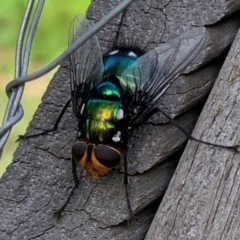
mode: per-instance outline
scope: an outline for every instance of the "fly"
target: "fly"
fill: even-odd
[[[197,139],[193,137],[164,112],[155,105],[177,76],[184,70],[200,51],[204,45],[206,36],[204,28],[200,28],[185,33],[179,38],[161,45],[146,53],[138,49],[126,48],[115,49],[103,55],[101,51],[99,43],[96,36],[91,37],[88,41],[69,56],[70,70],[71,99],[66,104],[59,116],[55,124],[54,128],[35,135],[25,136],[20,138],[27,138],[42,135],[57,129],[60,120],[71,101],[73,106],[73,112],[78,122],[78,138],[72,147],[72,160],[73,176],[75,184],[67,200],[62,207],[55,213],[59,219],[74,192],[75,188],[79,186],[79,181],[76,170],[76,163],[78,163],[89,173],[96,179],[103,177],[123,159],[124,161],[124,183],[126,192],[127,204],[131,219],[134,215],[129,200],[127,166],[127,152],[128,140],[138,126],[145,122],[148,118],[156,113],[160,112],[182,131],[189,139],[212,146],[228,148],[237,151],[237,146],[226,146],[214,144]],[[70,28],[69,41],[69,46],[73,43],[83,34],[88,31],[90,27],[88,21],[80,15],[74,18]]]

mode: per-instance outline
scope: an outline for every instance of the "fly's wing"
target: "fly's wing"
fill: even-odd
[[[103,68],[102,55],[98,41],[95,35],[88,40],[69,56],[70,68],[70,78],[71,94],[73,106],[73,111],[76,117],[79,119],[82,105],[83,101],[86,99],[86,95],[95,85],[101,81],[103,72]],[[69,38],[69,46],[73,43],[91,28],[88,21],[83,14],[78,14],[73,20],[70,27]]]
[[[206,35],[205,28],[202,27],[186,32],[178,38],[172,40],[167,43],[163,44],[140,57],[135,63],[123,72],[122,78],[125,79],[124,84],[120,83],[124,91],[125,97],[122,98],[127,100],[127,94],[133,96],[131,100],[133,108],[134,115],[138,123],[142,122],[152,109],[154,105],[177,77],[190,63],[196,56],[202,48],[206,39]]]

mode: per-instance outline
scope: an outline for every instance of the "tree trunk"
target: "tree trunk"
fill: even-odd
[[[176,171],[173,177],[148,233],[146,239],[195,239],[193,240],[218,239],[240,239],[240,228],[239,223],[240,209],[239,205],[240,195],[240,165],[239,161],[240,157],[239,153],[219,148],[215,148],[200,144],[200,145],[190,141],[187,146],[181,158]],[[235,145],[239,144],[240,138],[240,132],[239,128],[240,120],[240,99],[239,95],[240,85],[239,79],[240,65],[240,29],[226,59],[193,132],[193,135],[203,140],[225,145]]]
[[[76,138],[77,125],[70,106],[60,123],[59,130],[55,133],[22,141],[15,154],[13,162],[8,168],[1,180],[0,188],[1,194],[0,214],[1,218],[0,229],[0,239],[143,239],[150,225],[161,197],[166,189],[176,167],[180,152],[186,141],[186,137],[172,124],[167,123],[156,126],[146,125],[141,126],[130,140],[128,155],[130,203],[140,221],[127,221],[129,217],[123,182],[123,164],[99,180],[94,180],[88,175],[82,177],[81,182],[69,204],[62,219],[58,222],[52,217],[54,210],[58,209],[66,199],[73,184],[71,168],[71,147]],[[182,75],[177,78],[161,99],[158,105],[172,116],[190,133],[198,117],[199,102],[205,100],[218,74],[226,52],[233,40],[240,25],[240,21],[236,12],[240,8],[240,4],[233,0],[210,3],[206,0],[187,3],[173,1],[168,2],[156,0],[140,1],[133,2],[126,12],[118,40],[118,45],[130,46],[135,45],[148,51],[171,39],[179,36],[189,30],[208,25],[206,29],[207,39],[203,49]],[[157,216],[148,235],[148,239],[161,239],[198,238],[211,239],[230,238],[227,231],[234,228],[237,232],[237,223],[233,218],[238,210],[237,203],[232,194],[237,196],[238,166],[237,161],[233,159],[234,154],[222,149],[192,143],[187,146],[188,155],[186,161],[182,158],[166,197],[161,205],[161,222]],[[229,145],[239,143],[233,136],[237,129],[238,118],[233,106],[234,99],[237,108],[237,84],[233,78],[225,87],[219,86],[210,106],[214,109],[210,111],[213,115],[193,134],[206,140]],[[27,134],[32,134],[53,126],[59,113],[70,96],[69,75],[68,63],[64,62],[54,77],[28,129]],[[88,12],[90,22],[97,22],[121,1],[112,1],[94,0]],[[121,16],[118,16],[101,31],[98,36],[103,53],[112,47]],[[192,160],[191,155],[196,153],[209,155],[199,160]],[[220,124],[213,138],[209,138],[216,123]],[[221,216],[224,210],[229,211],[229,215]],[[231,114],[232,123],[225,122]],[[225,225],[220,234],[219,224]],[[232,159],[226,163],[226,157],[231,155]],[[231,89],[231,96],[227,97],[228,88]],[[207,159],[211,154],[211,163],[207,164]],[[222,103],[217,97],[226,97]],[[233,74],[237,65],[232,64]],[[153,121],[159,121],[158,117],[153,117]],[[204,199],[200,201],[200,192]],[[220,119],[220,114],[226,116]],[[187,209],[184,213],[182,206]],[[211,210],[217,211],[215,215]],[[229,194],[233,198],[227,198]]]

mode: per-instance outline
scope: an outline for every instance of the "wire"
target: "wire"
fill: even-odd
[[[23,109],[20,102],[22,95],[25,82],[31,81],[42,76],[47,73],[53,69],[90,38],[99,31],[115,17],[131,4],[132,0],[126,0],[121,3],[112,10],[109,14],[105,16],[80,38],[75,42],[65,51],[58,57],[46,66],[39,70],[31,74],[27,75],[27,71],[29,62],[29,58],[33,39],[41,14],[44,4],[45,0],[39,0],[35,11],[33,14],[32,22],[29,21],[30,17],[33,10],[34,0],[29,0],[26,8],[25,13],[20,30],[17,45],[16,51],[15,66],[15,79],[10,82],[6,87],[6,92],[9,99],[2,125],[0,129],[0,157],[11,130],[12,126],[18,122],[22,118],[23,114]],[[28,25],[30,25],[30,28],[26,42],[25,47],[24,46],[24,39],[26,34],[26,30]]]

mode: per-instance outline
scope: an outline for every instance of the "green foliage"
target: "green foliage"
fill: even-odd
[[[23,16],[26,1],[20,0],[16,1],[11,0],[7,1],[3,1],[1,2],[0,13],[0,30],[1,28],[0,44],[5,46],[6,47],[14,47],[16,42],[16,37],[19,31],[19,27]]]
[[[56,56],[62,52],[67,46],[67,35],[70,23],[73,18],[77,13],[81,12],[85,12],[90,3],[90,0],[78,1],[49,0],[48,0],[45,3],[39,24],[37,30],[33,45],[32,54],[33,60],[37,60],[48,61],[52,60],[52,57]],[[9,0],[7,1],[2,1],[0,9],[0,26],[1,32],[0,41],[0,45],[4,45],[6,47],[14,47],[16,43],[17,37],[25,9],[27,1],[25,0]]]
[[[53,0],[49,1],[46,1],[46,8],[43,12],[39,23],[39,27],[36,33],[36,40],[33,45],[33,49],[34,57],[40,60],[46,60],[50,61],[54,55],[56,57],[64,50],[65,50],[68,44],[68,39],[67,37],[69,29],[69,26],[74,16],[81,11],[84,13],[90,3],[90,0],[78,1],[66,1]],[[51,51],[51,54],[48,52]]]

